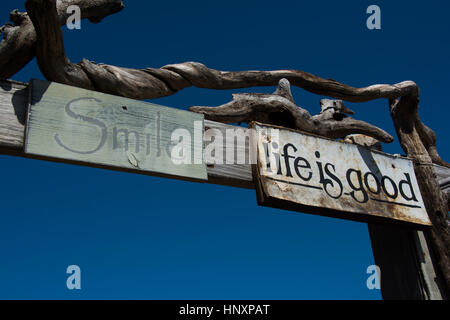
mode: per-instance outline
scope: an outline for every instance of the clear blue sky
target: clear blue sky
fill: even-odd
[[[380,291],[369,291],[366,286],[366,268],[374,263],[366,224],[258,207],[254,191],[150,177],[68,165],[0,156],[0,198],[0,298],[7,299],[360,299],[380,299]],[[95,25],[83,20],[81,31],[65,31],[66,49],[72,61],[84,59],[127,67],[159,67],[170,63],[197,61],[221,70],[274,69],[300,69],[356,86],[414,80],[421,86],[421,118],[439,134],[438,148],[444,159],[450,159],[450,147],[447,140],[448,113],[445,103],[450,81],[448,1],[232,1],[127,1],[125,10]],[[232,91],[218,91],[189,88],[173,96],[153,101],[174,108],[186,108],[192,105],[217,105],[230,101]],[[385,99],[359,105],[347,104],[356,112],[356,117],[379,126],[395,135]],[[377,3],[382,9],[382,31],[369,31],[366,27],[366,7]],[[293,93],[297,103],[313,113],[318,113],[320,97],[295,88]],[[82,291],[67,291],[65,270],[70,265],[80,265],[82,272]],[[22,81],[43,77],[34,61],[13,78]],[[1,19],[7,21],[11,9],[24,9],[24,0],[0,2]],[[384,148],[390,153],[403,153],[397,142]],[[271,92],[273,87],[241,90],[247,92]]]

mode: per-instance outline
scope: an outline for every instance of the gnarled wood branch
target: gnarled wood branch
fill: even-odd
[[[419,135],[422,142],[433,162],[433,163],[450,168],[450,164],[442,159],[438,153],[436,146],[437,138],[435,132],[423,123],[420,119],[418,112],[416,112],[415,125],[417,129]]]
[[[432,155],[428,153],[427,142],[423,142],[423,129],[422,125],[416,125],[419,120],[418,111],[418,106],[419,100],[417,96],[413,96],[408,95],[400,98],[390,100],[390,112],[402,147],[414,162],[415,173],[417,178],[426,209],[432,223],[432,230],[428,232],[428,236],[432,240],[434,249],[439,267],[447,285],[447,295],[450,294],[450,231],[448,221],[448,201],[441,189],[433,165]]]
[[[10,78],[19,71],[34,58],[36,49],[36,33],[33,25],[27,13],[23,13],[15,10],[10,13],[10,19],[11,23],[7,23],[0,28],[0,33],[4,34],[0,46],[0,78],[5,79]],[[82,18],[87,19],[94,23],[99,23],[104,17],[118,12],[122,10],[124,6],[122,0],[60,0],[56,2],[56,10],[59,23],[59,26],[64,25],[68,17],[67,8],[72,5],[80,6]]]
[[[444,194],[447,200],[447,205],[449,209],[450,207],[450,190],[446,190],[445,192],[444,190]]]
[[[26,5],[31,18],[38,31],[40,49],[37,56],[41,70],[50,80],[72,85],[76,85],[104,92],[136,99],[152,99],[171,95],[185,88],[192,86],[213,89],[233,89],[260,86],[276,86],[281,79],[286,78],[291,84],[314,93],[354,102],[363,102],[381,98],[395,98],[410,94],[418,94],[418,89],[414,82],[408,81],[393,85],[375,85],[364,88],[354,88],[330,79],[324,79],[303,71],[293,70],[263,71],[244,71],[232,72],[213,70],[200,63],[190,62],[168,65],[158,69],[149,68],[145,69],[131,69],[96,63],[84,60],[77,64],[71,63],[65,53],[61,30],[56,23],[58,19],[55,7],[55,0],[27,0]]]
[[[295,104],[294,100],[291,94],[290,85],[288,79],[281,79],[277,90],[272,94],[237,94],[233,95],[233,101],[218,107],[190,107],[191,111],[204,114],[206,119],[220,122],[229,123],[244,122],[248,123],[255,121],[287,127],[300,130],[333,139],[346,137],[347,135],[359,133],[369,136],[384,142],[389,143],[393,141],[393,137],[383,130],[365,122],[346,117],[346,113],[354,113],[345,106],[342,101],[322,100],[322,113],[316,116],[311,116],[309,112]]]

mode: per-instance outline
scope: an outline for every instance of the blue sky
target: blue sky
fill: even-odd
[[[380,291],[368,291],[366,268],[374,263],[366,224],[257,207],[255,191],[203,184],[199,184],[103,170],[1,156],[0,165],[2,207],[0,213],[0,298],[5,299],[381,299]],[[141,68],[188,61],[197,61],[220,70],[251,70],[299,69],[355,86],[415,80],[421,88],[421,119],[437,132],[439,152],[444,159],[450,159],[450,147],[446,140],[448,113],[444,104],[450,78],[448,1],[284,1],[172,1],[158,2],[125,0],[125,10],[95,25],[83,20],[81,30],[64,30],[67,52],[72,61],[87,59],[114,65]],[[261,88],[220,91],[190,88],[173,96],[151,101],[167,106],[184,109],[192,105],[217,105],[230,101],[233,92],[271,92],[275,88]],[[368,103],[347,105],[356,112],[356,117],[381,127],[395,135],[385,99]],[[320,97],[294,87],[293,92],[296,103],[318,114]],[[82,291],[69,291],[66,287],[66,267],[77,264],[82,269]],[[382,13],[382,30],[371,31],[366,28],[366,8],[373,3],[379,5]],[[34,61],[12,78],[21,81],[43,77]],[[24,9],[24,1],[1,1],[0,13],[5,23],[12,8]],[[396,141],[384,149],[391,153],[403,153]]]

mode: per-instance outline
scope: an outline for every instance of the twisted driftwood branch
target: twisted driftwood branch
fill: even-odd
[[[0,78],[5,79],[10,78],[19,71],[34,58],[36,49],[36,33],[33,25],[27,13],[23,13],[15,10],[10,13],[10,19],[11,23],[7,23],[0,28],[0,34],[3,33],[3,38],[0,44]],[[56,2],[57,18],[60,26],[65,24],[68,17],[67,8],[72,5],[80,6],[82,18],[87,19],[94,23],[99,23],[104,17],[118,12],[122,10],[124,6],[121,0],[60,0]]]
[[[171,95],[185,88],[192,86],[213,89],[233,89],[260,86],[276,86],[281,79],[286,78],[291,84],[320,95],[324,95],[353,102],[363,102],[381,98],[395,98],[413,93],[418,90],[414,82],[408,81],[393,85],[375,85],[364,88],[354,88],[340,83],[331,79],[324,79],[306,72],[295,70],[227,72],[210,69],[200,63],[190,62],[168,65],[158,69],[149,68],[145,69],[131,69],[96,63],[84,60],[77,64],[71,63],[65,53],[62,33],[57,22],[58,18],[55,9],[55,0],[27,0],[26,7],[35,26],[39,31],[39,47],[37,58],[42,71],[50,80],[71,85],[75,85],[104,92],[136,99],[152,99]]]
[[[315,116],[311,116],[309,112],[296,105],[291,93],[289,81],[285,79],[281,79],[278,88],[274,94],[233,94],[233,101],[218,107],[190,107],[191,111],[204,114],[207,119],[215,121],[228,123],[257,121],[301,130],[318,135],[334,139],[337,138],[344,138],[348,135],[357,133],[366,135],[377,139],[383,142],[389,143],[393,141],[393,137],[383,130],[376,127],[365,122],[346,117],[346,113],[353,114],[353,112],[344,106],[343,101],[322,100],[322,114]]]

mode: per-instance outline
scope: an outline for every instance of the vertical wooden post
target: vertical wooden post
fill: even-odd
[[[430,231],[423,232],[396,226],[369,224],[368,228],[372,246],[375,262],[380,267],[381,273],[381,286],[382,296],[384,300],[445,300],[450,298],[448,288],[442,275],[439,270],[431,239]],[[440,168],[442,177],[446,180],[445,175],[450,173],[450,170],[446,168]]]
[[[384,300],[438,300],[449,299],[448,290],[444,280],[439,270],[429,237],[429,232],[416,231],[410,228],[405,228],[384,224],[368,224],[368,229],[371,241],[375,262],[381,271],[381,286],[382,296]],[[354,135],[349,137],[350,142],[362,145],[377,150],[382,151],[382,147],[380,143],[369,137],[362,135]],[[435,166],[440,181],[446,181],[450,175],[450,169],[438,166]]]
[[[372,245],[375,262],[380,268],[381,272],[381,286],[382,296],[384,300],[438,300],[447,299],[446,286],[440,274],[436,271],[434,254],[430,248],[426,233],[409,229],[400,228],[397,226],[369,224],[368,227]]]

